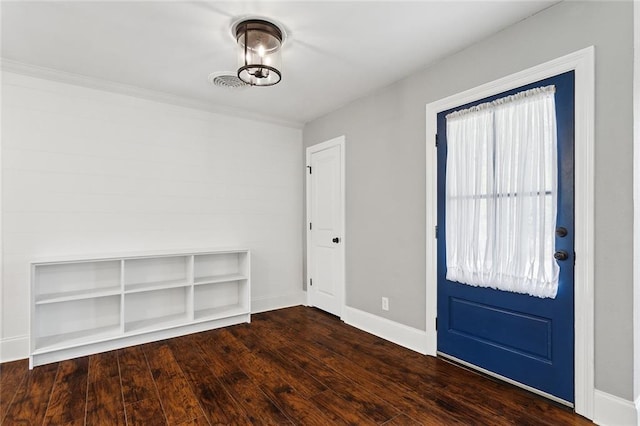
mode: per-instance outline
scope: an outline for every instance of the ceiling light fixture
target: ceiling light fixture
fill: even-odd
[[[238,69],[237,74],[239,79],[252,86],[272,86],[281,81],[281,49],[284,39],[284,33],[277,25],[263,19],[248,19],[235,24],[235,36],[238,48]]]

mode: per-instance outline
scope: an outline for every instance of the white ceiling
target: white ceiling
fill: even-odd
[[[1,5],[1,54],[4,64],[15,61],[115,83],[175,96],[207,106],[264,115],[278,120],[301,124],[325,114],[380,87],[387,85],[545,8],[558,1],[351,1],[236,1],[224,2],[114,1],[106,2],[84,1],[3,1]],[[208,82],[208,75],[215,71],[230,71],[236,69],[236,55],[229,27],[237,18],[250,15],[270,18],[284,25],[289,37],[283,49],[283,80],[276,86],[232,90],[215,87]]]

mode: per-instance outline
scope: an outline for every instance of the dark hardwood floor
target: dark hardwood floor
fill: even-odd
[[[289,424],[314,425],[345,424],[426,425],[578,425],[591,423],[567,409],[507,384],[497,382],[435,358],[423,356],[346,325],[334,317],[312,308],[295,307],[252,316],[252,323],[182,337],[38,367],[29,372],[26,360],[0,364],[0,417],[3,425],[130,425]]]

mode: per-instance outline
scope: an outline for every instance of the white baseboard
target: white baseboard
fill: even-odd
[[[427,339],[426,332],[415,328],[350,307],[345,306],[343,312],[342,319],[345,323],[399,345],[423,354],[427,354]]]
[[[306,305],[306,292],[301,290],[301,291],[281,296],[257,299],[253,299],[251,303],[251,310],[252,314],[274,310],[293,306]]]
[[[602,426],[636,426],[640,424],[640,420],[638,408],[638,401],[635,403],[601,391],[596,389],[594,396],[594,415],[593,422]]]
[[[20,336],[3,339],[0,340],[0,362],[8,362],[28,358],[29,354],[29,336]]]

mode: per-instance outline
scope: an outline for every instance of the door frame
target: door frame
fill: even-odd
[[[640,422],[640,225],[640,111],[640,2],[634,0],[634,65],[633,88],[633,114],[634,120],[633,141],[634,163],[633,167],[634,175],[634,238],[633,287],[634,299],[633,306],[634,318],[633,333],[634,347],[633,351],[634,367],[634,388],[633,395],[637,418]]]
[[[306,168],[305,172],[306,180],[306,220],[305,224],[306,234],[306,260],[307,264],[305,281],[307,288],[307,306],[311,306],[309,289],[310,285],[310,265],[312,264],[311,233],[309,227],[311,221],[311,181],[308,167],[310,167],[312,154],[330,148],[337,146],[340,148],[340,168],[341,180],[340,184],[341,198],[341,210],[340,214],[342,223],[342,233],[340,243],[337,247],[339,251],[342,265],[342,272],[339,276],[340,280],[337,284],[339,287],[338,291],[340,296],[340,313],[339,317],[343,319],[345,310],[346,300],[346,261],[345,257],[347,240],[346,237],[346,197],[345,193],[346,185],[346,174],[345,143],[346,137],[343,135],[332,139],[307,147],[306,152]]]
[[[566,72],[575,70],[575,250],[576,254],[574,285],[575,368],[574,372],[575,402],[575,412],[592,420],[594,413],[594,367],[594,201],[595,187],[594,183],[595,85],[594,65],[595,61],[595,48],[591,46],[567,55],[431,103],[426,105],[426,297],[426,321],[427,355],[437,356],[437,340],[436,320],[437,314],[437,245],[434,231],[437,224],[437,155],[434,141],[437,127],[437,113],[449,109]]]

